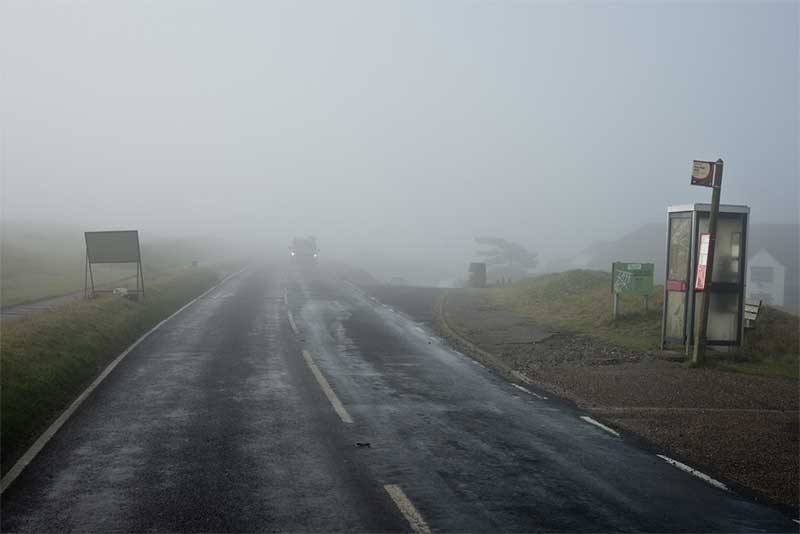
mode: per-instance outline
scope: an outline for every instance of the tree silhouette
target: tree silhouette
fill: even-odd
[[[536,253],[529,251],[521,245],[501,238],[489,236],[475,237],[476,243],[490,248],[477,251],[479,255],[486,258],[487,265],[502,265],[510,268],[519,267],[526,269],[534,269],[538,264],[538,257]]]

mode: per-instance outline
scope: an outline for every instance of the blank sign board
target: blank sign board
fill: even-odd
[[[88,263],[131,263],[140,262],[140,253],[138,231],[117,231],[85,232]]]

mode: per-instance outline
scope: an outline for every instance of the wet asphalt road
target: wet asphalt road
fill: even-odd
[[[445,345],[426,328],[365,296],[352,285],[326,276],[323,269],[301,271],[274,267],[250,268],[173,318],[131,352],[2,496],[2,531],[171,532],[292,531],[404,531],[483,532],[506,531],[797,531],[797,525],[779,513],[713,487],[669,465],[656,456],[588,424],[571,407],[523,391]]]

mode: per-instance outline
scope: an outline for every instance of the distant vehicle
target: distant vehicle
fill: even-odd
[[[315,265],[318,259],[318,249],[315,237],[310,236],[306,238],[293,238],[291,246],[289,247],[291,257],[295,264],[304,265]]]

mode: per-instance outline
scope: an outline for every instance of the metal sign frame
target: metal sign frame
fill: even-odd
[[[130,293],[140,294],[144,297],[145,291],[140,243],[137,230],[125,230],[121,231],[106,231],[84,232],[86,248],[85,277],[84,298],[92,298],[96,293],[113,292],[113,289],[99,289],[95,287],[92,266],[95,264],[128,264],[135,263],[137,267],[136,278],[136,289],[127,290]],[[135,236],[136,248],[135,255],[117,260],[101,261],[92,261],[93,255],[90,250],[90,236],[99,234],[132,234]]]

